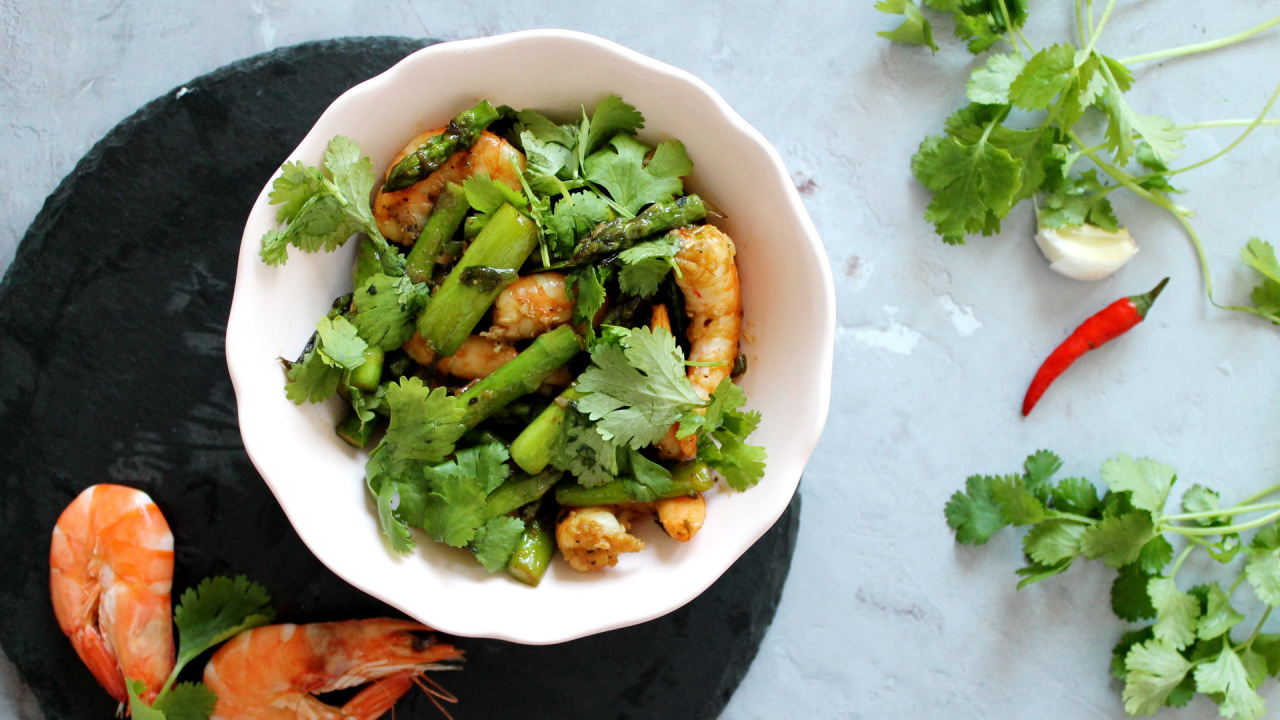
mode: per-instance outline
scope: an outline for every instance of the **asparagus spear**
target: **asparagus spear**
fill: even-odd
[[[706,217],[706,206],[697,195],[687,195],[670,202],[656,202],[632,219],[618,218],[600,224],[585,236],[577,245],[568,264],[575,265],[596,261],[608,255],[627,249],[643,238],[690,224]]]
[[[538,231],[534,222],[509,205],[505,205],[496,211],[490,221],[456,265],[417,320],[417,330],[438,357],[446,357],[455,353],[498,295],[502,287],[481,283],[463,282],[464,273],[469,277],[475,272],[467,273],[469,267],[488,267],[497,270],[517,270],[537,245]]]
[[[622,504],[636,502],[636,498],[622,481],[615,480],[599,486],[588,488],[569,481],[563,482],[555,489],[556,500],[561,506],[574,507]],[[710,490],[714,483],[709,466],[700,461],[691,461],[678,464],[672,471],[671,486],[669,490],[659,495],[658,499],[665,499],[696,494]]]
[[[515,579],[524,584],[536,587],[540,582],[548,567],[556,545],[551,525],[538,517],[528,523],[514,553],[508,563],[507,572]]]
[[[499,118],[500,114],[488,101],[481,101],[477,106],[454,117],[444,132],[431,138],[417,149],[403,158],[390,172],[382,190],[388,192],[404,189],[425,178],[440,167],[457,151],[470,148],[487,126]]]
[[[465,410],[460,422],[467,428],[473,427],[513,400],[536,390],[549,375],[583,349],[583,339],[570,326],[564,325],[537,337],[531,345],[507,363],[459,396],[458,403]]]
[[[559,481],[563,473],[554,470],[532,475],[519,474],[508,480],[491,492],[486,500],[484,512],[486,519],[508,514],[542,497]]]
[[[559,437],[565,419],[566,405],[582,396],[573,385],[567,388],[514,439],[510,446],[510,457],[523,470],[530,473],[540,473],[550,461],[551,453]]]
[[[337,435],[346,442],[356,448],[363,448],[367,446],[376,426],[375,422],[363,423],[355,412],[351,412],[336,428]]]
[[[361,390],[371,392],[376,391],[381,380],[385,352],[378,346],[369,346],[364,352],[364,363],[348,372],[347,380],[348,384]]]
[[[469,207],[463,187],[457,183],[447,182],[436,200],[426,224],[408,255],[406,271],[411,280],[416,283],[430,281],[436,259],[439,255],[445,242],[455,235]]]

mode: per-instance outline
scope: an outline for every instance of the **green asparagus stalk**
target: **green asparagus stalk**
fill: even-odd
[[[567,388],[514,439],[510,446],[510,457],[520,468],[529,473],[540,473],[550,461],[551,454],[559,438],[565,418],[567,405],[581,396],[573,385]]]
[[[376,391],[381,380],[385,352],[378,346],[370,346],[364,351],[364,363],[348,372],[347,383],[352,386],[368,392]]]
[[[528,523],[514,553],[508,563],[507,570],[508,574],[520,582],[535,587],[539,584],[548,567],[556,545],[551,525],[538,517]]]
[[[561,506],[574,507],[622,504],[636,502],[636,498],[622,481],[615,480],[602,485],[588,488],[571,481],[562,482],[555,489],[556,500]],[[705,463],[696,460],[679,464],[673,469],[670,489],[659,495],[657,499],[667,499],[709,491],[714,483],[710,469]]]
[[[596,261],[606,256],[629,248],[644,238],[688,225],[706,217],[706,206],[697,195],[687,195],[670,202],[655,203],[633,218],[618,218],[600,224],[579,242],[569,262],[572,266]]]
[[[460,395],[457,403],[465,409],[461,422],[466,428],[471,428],[515,399],[535,391],[549,375],[583,349],[583,339],[570,326],[564,325],[540,336],[527,348],[510,361]]]
[[[451,182],[447,182],[436,200],[426,224],[409,253],[407,260],[407,274],[414,283],[430,281],[436,259],[440,254],[445,242],[455,235],[470,206],[467,201],[465,191],[461,185]]]
[[[508,480],[491,492],[486,500],[484,513],[487,519],[511,513],[528,504],[539,500],[559,481],[563,473],[552,470],[534,475],[519,474]]]
[[[442,166],[455,152],[470,148],[488,125],[499,118],[500,114],[488,101],[481,101],[477,106],[454,117],[444,132],[431,138],[416,150],[405,157],[392,169],[383,188],[383,192],[392,192],[406,188],[423,179]]]
[[[469,267],[483,266],[501,270],[518,270],[537,245],[538,231],[534,222],[509,205],[504,205],[495,212],[489,223],[467,250],[417,319],[417,329],[438,357],[446,357],[455,353],[496,298],[502,287],[463,282],[463,276]]]

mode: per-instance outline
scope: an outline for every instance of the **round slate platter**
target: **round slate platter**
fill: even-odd
[[[50,533],[61,510],[87,485],[110,481],[142,488],[153,496],[173,527],[176,547],[175,595],[211,574],[243,574],[269,588],[281,622],[308,622],[395,614],[390,608],[350,587],[322,566],[303,545],[243,451],[222,347],[243,220],[261,187],[334,97],[430,42],[396,38],[360,38],[308,43],[243,60],[193,81],[145,106],[96,145],[51,197],[27,233],[0,289],[0,428],[7,445],[0,458],[0,640],[51,718],[105,718],[116,705],[97,685],[56,626],[49,600],[47,559]],[[775,612],[794,548],[799,516],[798,496],[775,526],[709,590],[684,608],[649,623],[554,646],[531,647],[490,640],[456,639],[467,653],[465,671],[436,676],[461,702],[450,710],[455,718],[712,718],[718,715],[746,671]],[[398,706],[398,717],[438,717],[426,698],[415,691]],[[188,678],[198,679],[199,659]]]

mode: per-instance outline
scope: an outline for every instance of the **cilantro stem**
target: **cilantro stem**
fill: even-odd
[[[1280,509],[1280,501],[1253,505],[1240,505],[1230,508],[1223,508],[1215,510],[1164,516],[1166,521],[1183,521],[1217,517],[1227,517],[1266,510]]]
[[[1274,606],[1267,606],[1255,628],[1247,640],[1239,646],[1246,650],[1251,649],[1252,644],[1261,632],[1262,628],[1269,618],[1271,612],[1275,609]]]
[[[1083,524],[1087,524],[1091,525],[1096,524],[1098,520],[1086,516],[1060,511],[1050,511],[1050,517],[1075,521]]]
[[[1220,39],[1144,54],[1122,59],[1121,63],[1128,66],[1133,64],[1181,56],[1218,49],[1244,40],[1280,24],[1280,15],[1263,23],[1248,29]]]
[[[1266,525],[1280,518],[1280,510],[1248,522],[1228,526],[1212,527],[1188,527],[1171,525],[1166,523],[1161,524],[1162,531],[1168,531],[1188,536],[1197,535],[1224,535],[1237,533]]]
[[[1261,498],[1280,491],[1280,483],[1279,483],[1256,493],[1244,499],[1240,504],[1242,505],[1252,503]]]
[[[1175,577],[1182,564],[1190,555],[1197,545],[1193,544],[1189,544],[1184,549],[1175,562],[1168,576],[1170,578]]]
[[[1109,0],[1098,23],[1093,29],[1091,38],[1085,52],[1092,54],[1097,42],[1115,7],[1116,0]],[[1092,17],[1092,8],[1090,2],[1090,20]]]
[[[1191,165],[1174,170],[1170,170],[1166,175],[1171,176],[1197,168],[1215,160],[1238,146],[1257,126],[1263,122],[1280,96],[1280,85],[1277,86],[1262,111],[1234,141],[1217,153],[1205,159]]]
[[[1259,121],[1255,119],[1230,119],[1228,120],[1205,121],[1203,122],[1178,125],[1174,126],[1176,130],[1184,131],[1215,128],[1232,127],[1237,127],[1246,125],[1250,125],[1255,123],[1260,126],[1280,126],[1280,119],[1268,119]]]
[[[1188,234],[1197,255],[1206,289],[1206,293],[1210,301],[1217,305],[1213,298],[1212,280],[1207,256],[1200,238],[1187,218],[1193,212],[1174,203],[1163,196],[1153,193],[1138,185],[1132,176],[1100,158],[1095,150],[1083,149],[1083,153],[1108,175],[1140,197],[1164,209],[1174,216]],[[1073,132],[1068,132],[1069,137],[1079,146],[1084,147],[1083,143]]]
[[[1083,7],[1082,0],[1076,0],[1075,5],[1075,10],[1077,31],[1081,44],[1087,44],[1089,36],[1083,18]]]

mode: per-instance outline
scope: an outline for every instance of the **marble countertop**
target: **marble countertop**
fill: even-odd
[[[1089,285],[1052,274],[1032,241],[1031,207],[1018,207],[997,236],[946,247],[920,217],[929,199],[910,174],[909,159],[920,141],[960,104],[972,58],[947,36],[942,52],[892,45],[873,34],[896,24],[868,1],[819,0],[786,8],[764,0],[607,3],[392,2],[377,10],[358,2],[76,0],[0,0],[0,175],[6,179],[0,216],[0,270],[5,269],[44,199],[96,141],[141,105],[190,79],[245,56],[300,42],[337,36],[396,35],[459,39],[540,26],[591,32],[692,72],[709,83],[780,151],[826,246],[835,275],[839,308],[831,417],[800,488],[804,499],[798,547],[781,605],[752,669],[724,713],[725,718],[1055,717],[1061,719],[1122,716],[1118,685],[1108,674],[1109,649],[1127,627],[1108,608],[1113,570],[1083,563],[1061,577],[1015,592],[1021,546],[1011,532],[978,549],[957,547],[941,513],[947,499],[971,473],[1012,473],[1028,453],[1046,446],[1062,454],[1069,474],[1096,476],[1100,462],[1120,452],[1156,458],[1179,469],[1183,484],[1205,482],[1232,500],[1280,480],[1280,444],[1274,441],[1280,397],[1280,329],[1207,302],[1195,253],[1176,222],[1136,201],[1116,202],[1142,249],[1117,276]],[[1219,301],[1244,301],[1253,278],[1236,260],[1249,236],[1280,242],[1279,129],[1262,128],[1231,156],[1183,177],[1181,203],[1196,209]],[[1184,122],[1254,116],[1280,80],[1280,29],[1212,55],[1143,66],[1131,95],[1140,108]],[[1100,45],[1106,53],[1125,56],[1229,35],[1275,15],[1275,0],[1122,0]],[[1173,281],[1140,331],[1093,354],[1062,379],[1028,420],[1017,412],[1026,383],[1045,354],[1085,317],[1118,297],[1143,292],[1167,275]],[[1027,35],[1037,44],[1072,33],[1071,2],[1034,3]],[[13,666],[0,657],[0,717],[42,717]],[[1198,130],[1188,137],[1184,158],[1206,158],[1232,142],[1239,130]],[[1219,714],[1204,698],[1156,717],[1206,720]],[[1280,691],[1272,681],[1263,696],[1278,706]]]

